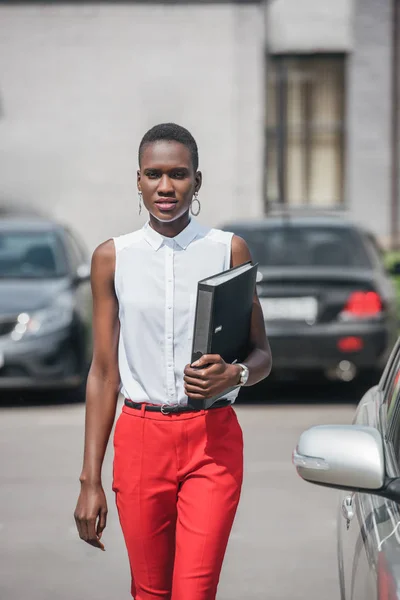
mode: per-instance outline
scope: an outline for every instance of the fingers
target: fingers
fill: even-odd
[[[188,398],[192,400],[205,400],[209,397],[207,395],[203,394],[187,393]]]
[[[84,519],[80,518],[75,512],[74,516],[80,539],[87,541],[88,537],[87,524],[86,519]]]
[[[197,397],[203,399],[207,398],[209,394],[209,390],[207,389],[203,389],[196,386],[190,385],[185,385],[185,394],[190,397],[193,398]]]
[[[205,380],[208,376],[207,371],[204,369],[198,368],[200,369],[196,369],[192,368],[189,364],[185,368],[184,373],[184,377],[189,377],[196,380]]]
[[[86,541],[87,543],[104,551],[104,546],[100,540],[97,534],[96,529],[96,519],[90,518],[92,519],[88,519],[87,524],[88,539]]]
[[[220,355],[216,354],[206,354],[190,365],[193,367],[202,367],[210,364],[214,364],[223,362],[223,360]]]
[[[102,533],[106,526],[107,520],[107,510],[103,509],[102,509],[99,516],[96,532],[99,540],[101,539]]]
[[[223,367],[222,363],[212,363],[209,367],[205,368],[193,368],[189,365],[186,366],[184,370],[184,375],[193,379],[200,380],[205,380],[209,379],[211,375],[217,374],[223,371]]]
[[[185,375],[184,378],[184,383],[189,386],[193,386],[197,387],[201,389],[205,389],[207,388],[209,384],[208,380],[202,378],[192,377]]]
[[[192,399],[205,399],[213,396],[215,389],[224,388],[223,375],[226,369],[226,365],[219,355],[205,355],[201,358],[206,361],[208,366],[203,368],[193,368],[189,365],[185,366],[184,373],[185,394]],[[211,356],[213,362],[208,361]]]
[[[106,520],[106,516],[101,513],[100,514],[96,532],[96,517],[86,518],[80,516],[76,514],[74,516],[80,538],[87,543],[91,545],[104,551],[105,547],[100,540],[101,534],[105,527]],[[100,529],[100,534],[96,533]]]

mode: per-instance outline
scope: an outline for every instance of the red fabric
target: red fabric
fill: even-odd
[[[243,474],[243,444],[242,431],[232,406],[200,412],[164,415],[160,413],[134,409],[124,406],[116,425],[114,439],[114,471],[113,484],[120,521],[128,552],[132,576],[132,595],[135,600],[211,600],[215,599],[223,559],[239,500]]]

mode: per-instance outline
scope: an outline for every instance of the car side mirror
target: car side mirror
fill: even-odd
[[[386,474],[383,442],[380,432],[376,429],[371,427],[354,425],[328,425],[313,427],[302,433],[297,446],[293,453],[293,463],[298,473],[305,481],[319,485],[345,490],[376,494],[400,503],[400,478],[389,478]]]
[[[90,279],[90,266],[86,264],[82,264],[77,268],[76,272],[75,281],[78,284],[82,282],[89,281]]]

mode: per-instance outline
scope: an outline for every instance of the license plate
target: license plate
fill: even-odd
[[[308,323],[314,323],[317,316],[318,305],[317,300],[313,297],[301,297],[297,298],[260,298],[260,302],[263,310],[265,320],[283,320],[304,321]]]

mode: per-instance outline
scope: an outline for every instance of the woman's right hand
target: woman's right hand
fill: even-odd
[[[101,484],[91,484],[83,481],[74,516],[80,538],[89,544],[104,551],[105,549],[101,541],[102,532],[106,526],[107,514],[108,511],[106,497]]]

